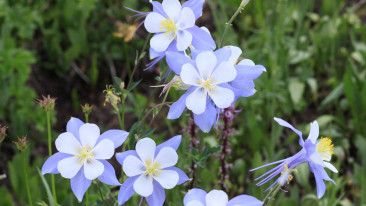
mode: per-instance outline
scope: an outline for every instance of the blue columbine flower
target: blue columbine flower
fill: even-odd
[[[271,165],[280,164],[269,171],[254,180],[262,180],[256,184],[257,186],[261,186],[273,178],[282,173],[283,174],[285,170],[291,170],[295,168],[299,165],[304,163],[308,163],[311,172],[313,172],[315,177],[317,188],[317,195],[320,199],[324,194],[326,189],[325,185],[324,180],[333,182],[335,185],[335,182],[329,177],[324,168],[327,168],[336,173],[339,171],[329,162],[333,153],[334,149],[332,142],[329,138],[322,138],[318,141],[317,139],[319,135],[319,126],[316,120],[310,124],[310,132],[308,138],[304,141],[302,137],[302,132],[296,129],[291,125],[287,122],[283,120],[278,118],[274,118],[275,121],[282,126],[287,127],[291,129],[300,137],[299,144],[303,147],[298,153],[291,157],[271,163],[262,166],[251,170],[252,171]],[[280,181],[282,183],[284,182],[280,176],[268,189],[267,187],[266,191],[274,185]]]
[[[122,184],[118,197],[118,203],[121,205],[128,201],[135,192],[140,195],[146,198],[147,201],[150,206],[162,206],[165,200],[165,193],[164,189],[170,189],[189,180],[188,176],[181,170],[173,166],[178,162],[178,156],[176,151],[180,144],[181,140],[181,135],[174,137],[167,141],[157,146],[153,140],[149,138],[144,138],[138,141],[136,145],[136,150],[131,150],[116,154],[117,161],[123,166],[123,171],[129,178]]]
[[[240,195],[234,198],[229,201],[228,196],[224,191],[220,190],[213,190],[208,193],[207,192],[201,189],[193,188],[185,195],[183,202],[184,202],[184,206],[259,206],[263,205],[263,202],[262,202],[256,198],[248,195]]]
[[[171,107],[168,114],[168,119],[175,119],[180,117],[186,107],[194,113],[194,119],[196,124],[205,132],[209,132],[213,124],[217,121],[220,108],[226,108],[232,105],[240,97],[248,97],[252,95],[256,92],[253,80],[259,77],[266,69],[261,65],[255,65],[250,59],[245,59],[236,64],[238,59],[242,52],[240,48],[232,46],[227,46],[213,52],[192,50],[192,58],[180,53],[174,52],[167,52],[167,62],[171,70],[180,76],[182,82],[186,85],[191,85],[186,93],[175,103]]]
[[[67,132],[60,134],[55,143],[57,150],[59,151],[47,159],[42,168],[42,173],[43,175],[47,173],[56,174],[60,173],[65,178],[70,179],[71,187],[73,192],[79,201],[81,202],[85,193],[91,184],[92,180],[97,178],[102,182],[109,185],[121,185],[116,177],[115,171],[111,164],[105,159],[110,159],[114,153],[114,149],[120,146],[126,139],[129,133],[122,130],[109,130],[100,135],[100,131],[98,125],[86,123],[77,118],[71,118],[67,124]]]
[[[156,1],[149,1],[153,6],[153,12],[144,13],[138,12],[139,16],[146,17],[144,21],[144,25],[147,31],[154,34],[150,41],[150,59],[155,59],[148,65],[147,69],[151,68],[152,66],[165,57],[165,52],[168,51],[183,52],[190,46],[191,46],[199,50],[211,50],[215,49],[216,45],[209,32],[204,28],[200,28],[194,24],[198,18],[202,16],[202,11],[204,0],[189,0],[181,5],[179,0],[163,0],[162,4]]]

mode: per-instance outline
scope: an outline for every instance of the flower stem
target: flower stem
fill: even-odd
[[[29,205],[30,206],[32,206],[32,201],[30,189],[28,175],[28,170],[25,151],[20,152],[22,153],[22,157],[23,161],[24,172],[26,187],[28,197]]]
[[[90,122],[88,121],[88,117],[89,115],[85,113],[85,123],[86,123]]]
[[[230,19],[228,23],[226,23],[226,26],[224,30],[223,35],[222,37],[218,48],[221,48],[223,44],[224,40],[224,38],[229,27],[232,23],[238,14],[242,12],[241,11],[245,8],[246,4],[246,2],[245,4],[243,0],[240,5],[236,11]]]
[[[89,206],[89,196],[88,198],[89,194],[88,196],[88,189],[85,193],[85,205],[88,206]]]
[[[272,188],[270,193],[268,195],[263,202],[264,202],[263,205],[264,206],[270,206],[271,201],[275,199],[274,198],[279,191],[280,191],[281,187],[281,185],[280,184],[276,184],[275,188]]]
[[[124,115],[119,113],[119,111],[117,111],[117,115],[120,126],[120,127],[123,131],[124,125],[122,118],[123,119],[125,118],[123,117]]]
[[[105,198],[104,200],[103,194],[101,190],[100,186],[98,182],[96,182],[96,183],[100,197],[101,197],[103,203],[106,205],[105,202]]]
[[[51,128],[51,120],[50,115],[51,117],[51,111],[46,111],[47,121],[48,138],[48,142],[49,156],[53,155],[52,154],[52,145]],[[55,178],[53,174],[51,176],[51,182],[52,192],[55,205],[56,204],[57,204],[56,188],[55,185]]]

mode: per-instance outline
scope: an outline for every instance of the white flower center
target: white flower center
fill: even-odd
[[[146,160],[145,161],[145,171],[144,169],[143,173],[145,176],[149,176],[151,178],[151,182],[153,180],[153,176],[159,176],[161,173],[161,169],[162,171],[161,165],[154,161],[154,162],[150,159]]]
[[[160,22],[161,27],[159,27],[160,31],[166,31],[165,34],[165,35],[169,35],[170,37],[169,39],[171,40],[175,38],[178,28],[175,23],[175,19],[169,18],[170,19],[166,19]]]
[[[81,166],[86,160],[87,162],[88,163],[92,163],[95,156],[92,152],[92,147],[89,147],[87,144],[86,146],[82,146],[78,148],[77,149],[77,153],[73,155],[78,158],[78,162]]]
[[[216,83],[217,81],[212,77],[208,77],[210,76],[206,75],[201,79],[197,80],[198,85],[199,83],[199,88],[202,89],[204,89],[210,96],[215,93],[216,93],[216,87],[217,89]]]

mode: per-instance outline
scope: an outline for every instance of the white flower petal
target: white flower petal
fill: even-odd
[[[187,63],[183,65],[182,68],[180,75],[182,81],[186,84],[197,86],[198,86],[198,81],[200,78],[200,77],[195,68],[191,64]]]
[[[248,66],[255,66],[255,63],[251,60],[249,59],[245,59],[241,61],[237,64],[239,65]]]
[[[181,9],[181,5],[179,1],[177,0],[163,0],[162,5],[163,9],[168,16],[170,18],[178,20],[179,16],[180,18]]]
[[[212,72],[214,69],[216,65],[217,61],[217,59],[213,52],[202,52],[198,54],[196,60],[196,64],[201,77],[202,77],[206,76],[204,75],[211,76]]]
[[[132,177],[143,173],[144,167],[143,161],[142,163],[140,159],[139,159],[133,155],[129,155],[131,156],[127,156],[123,162],[123,170],[126,175],[130,177]]]
[[[151,138],[144,138],[140,140],[139,140],[136,145],[136,151],[143,163],[144,162],[147,160],[149,160],[153,161],[155,156],[155,152],[156,144]]]
[[[198,88],[190,94],[187,98],[186,101],[186,105],[189,110],[196,114],[201,114],[205,111],[206,107],[206,102],[207,96],[206,91]]]
[[[202,204],[201,202],[197,200],[194,200],[189,202],[184,206],[205,206],[203,205]]]
[[[113,156],[114,152],[114,144],[111,140],[107,139],[105,139],[100,142],[92,149],[92,153],[96,156],[93,157],[96,159],[109,159]]]
[[[325,166],[323,161],[322,158],[318,152],[313,152],[310,156],[310,160],[315,164],[317,164],[324,167]]]
[[[317,139],[319,135],[319,126],[317,121],[316,120],[310,124],[310,132],[308,138],[309,139],[310,139],[313,144],[315,144]]]
[[[150,196],[152,194],[153,190],[153,183],[150,178],[149,176],[141,175],[136,179],[136,180],[133,185],[135,192],[144,197]]]
[[[74,157],[70,157],[60,160],[58,163],[57,168],[60,173],[62,177],[70,179],[74,177],[78,172],[81,169],[82,165],[77,162],[78,158]]]
[[[85,147],[85,146],[94,147],[96,142],[100,135],[100,130],[98,126],[94,124],[91,124],[87,123],[83,125],[82,125],[79,130],[79,133],[82,145]]]
[[[228,197],[226,193],[224,191],[220,190],[211,190],[206,196],[206,205],[213,206],[224,206],[226,205],[228,201]]]
[[[193,27],[195,24],[195,16],[192,10],[188,7],[184,7],[181,12],[181,17],[177,23],[177,25],[179,28],[180,29],[184,29]]]
[[[232,90],[225,88],[217,86],[215,90],[211,96],[210,96],[217,107],[222,108],[226,108],[230,106],[233,103],[234,99],[234,93]]]
[[[177,153],[173,148],[169,147],[163,147],[158,154],[155,159],[155,163],[156,161],[163,169],[169,167],[173,166],[177,163],[178,159],[178,157]]]
[[[74,137],[72,133],[68,132],[66,132],[59,135],[55,142],[56,147],[58,151],[63,153],[70,154],[75,154],[77,153],[77,149],[81,146],[79,141]]]
[[[170,44],[173,40],[170,35],[166,35],[165,33],[158,33],[160,34],[156,34],[151,38],[150,43],[150,45],[152,48],[158,52],[161,52],[166,51]]]
[[[166,189],[171,189],[177,185],[179,178],[179,176],[177,172],[172,170],[162,170],[160,174],[161,175],[155,176],[154,175],[154,179],[159,182],[162,187]]]
[[[332,172],[337,173],[338,173],[338,171],[332,164],[327,162],[323,162],[325,166],[326,167],[332,171]]]
[[[161,26],[161,22],[162,22],[166,19],[163,16],[158,13],[154,12],[150,12],[146,17],[144,23],[144,25],[147,31],[151,33],[155,33],[162,32],[162,30],[160,30],[160,28],[164,28]]]
[[[187,49],[191,43],[192,41],[192,34],[187,31],[183,30],[179,30],[178,32],[177,30],[177,48],[179,51],[183,51]]]
[[[215,84],[219,84],[229,82],[235,79],[237,75],[237,72],[233,64],[228,61],[224,61],[218,66],[212,74],[212,78],[215,80]]]
[[[231,54],[228,60],[232,65],[235,65],[242,52],[242,51],[239,47],[233,46],[227,46],[230,48],[231,52]]]
[[[94,159],[92,162],[85,161],[84,164],[84,173],[86,178],[90,180],[93,180],[99,176],[104,172],[104,165],[99,161]]]

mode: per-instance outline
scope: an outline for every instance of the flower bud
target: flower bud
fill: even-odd
[[[27,142],[28,144],[27,136],[24,136],[21,138],[18,137],[18,141],[16,142],[13,141],[13,142],[16,146],[18,150],[23,151],[27,148]]]
[[[120,97],[121,93],[115,91],[115,88],[112,87],[112,85],[107,85],[106,88],[107,89],[102,92],[105,93],[106,93],[105,98],[105,102],[104,106],[107,103],[111,104],[116,111],[120,110],[119,109],[117,105],[121,102],[121,98]]]
[[[4,140],[6,136],[6,132],[7,128],[6,126],[0,126],[0,143],[4,141],[2,140]]]
[[[46,111],[52,111],[54,110],[56,98],[51,98],[49,94],[47,97],[46,97],[42,95],[43,99],[38,99],[37,102],[41,107],[43,109]]]
[[[89,105],[87,102],[85,105],[81,105],[83,113],[87,115],[89,115],[91,113],[93,106],[94,105]]]

